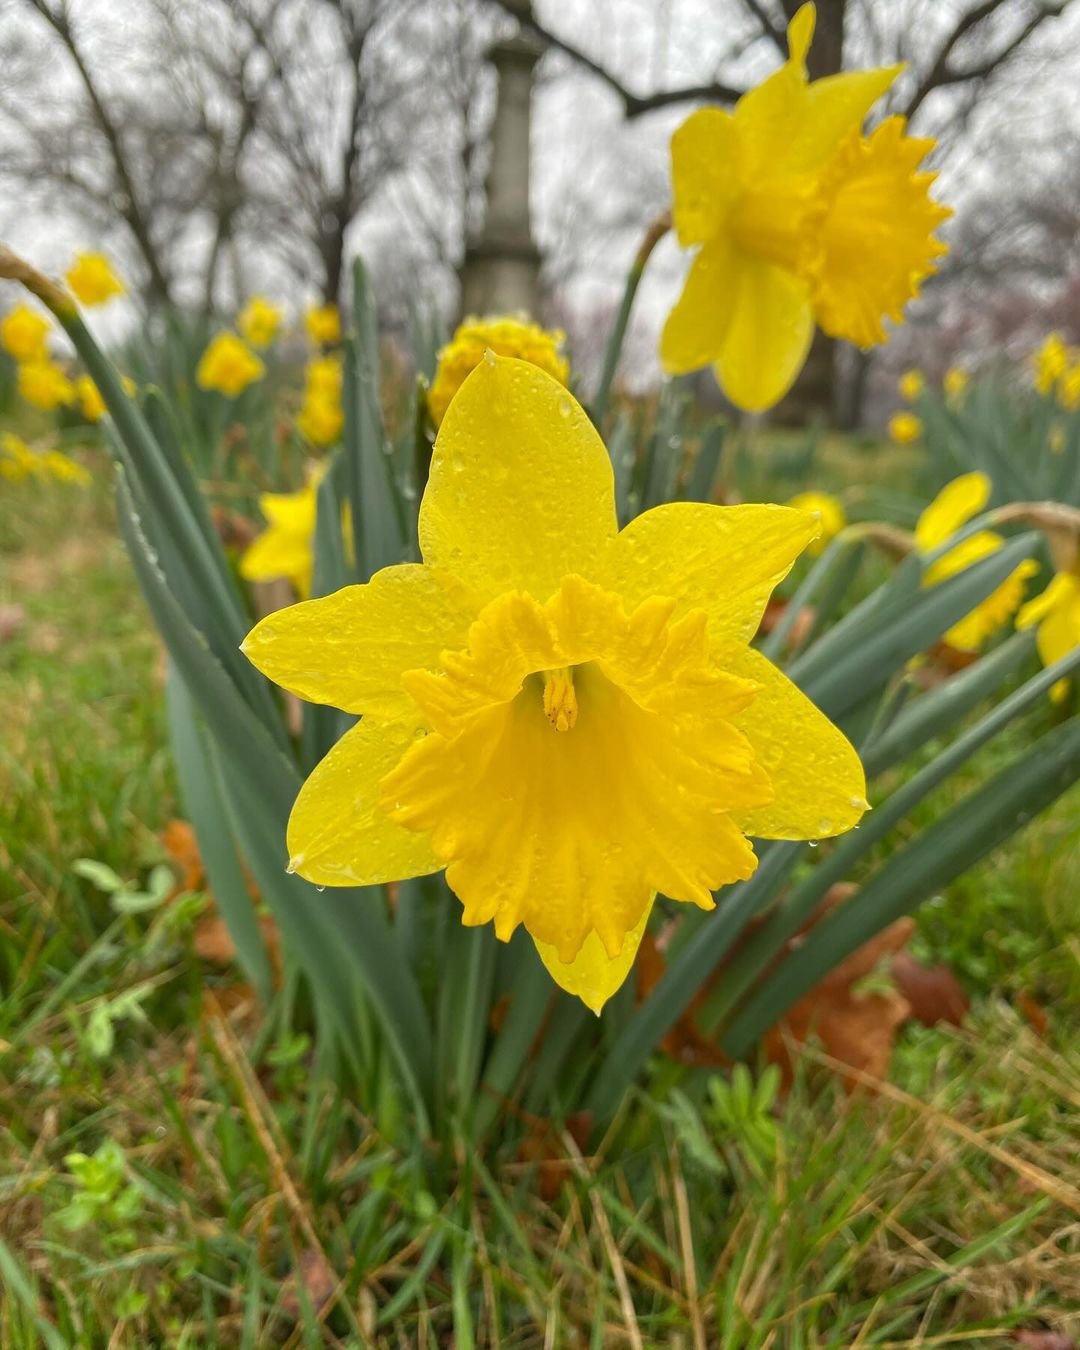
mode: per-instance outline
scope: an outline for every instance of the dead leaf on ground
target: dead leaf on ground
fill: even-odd
[[[195,926],[193,933],[193,947],[196,954],[202,959],[211,963],[224,966],[229,965],[236,958],[235,944],[224,920],[216,913],[209,913],[201,916]],[[272,967],[276,972],[280,966],[280,936],[276,925],[269,915],[260,915],[259,922]]]
[[[792,1043],[799,1046],[816,1034],[832,1059],[881,1079],[886,1077],[896,1031],[912,1012],[906,997],[895,991],[860,993],[856,987],[886,958],[898,952],[907,943],[914,928],[913,919],[899,919],[846,958],[813,989],[790,1008],[779,1023],[767,1032],[764,1041],[765,1056],[780,1068],[786,1086],[792,1081],[794,1066]]]
[[[891,961],[891,973],[899,992],[911,1006],[911,1015],[927,1027],[943,1022],[957,1026],[961,1025],[971,1003],[952,970],[944,964],[927,966],[916,960],[908,951],[898,951]]]
[[[180,893],[203,890],[205,881],[203,866],[193,828],[189,822],[179,819],[172,819],[167,824],[161,834],[162,845],[170,861],[180,874],[180,879],[170,896],[170,900]]]
[[[1029,1350],[1080,1350],[1073,1338],[1067,1334],[1050,1330],[1034,1329],[1020,1329],[1012,1333],[1013,1341]]]
[[[338,1277],[320,1252],[312,1248],[305,1248],[300,1252],[296,1270],[289,1277],[282,1292],[281,1309],[290,1320],[296,1321],[302,1316],[302,1305],[299,1289],[302,1285],[312,1309],[317,1313],[325,1306],[332,1296],[339,1283]]]
[[[1026,991],[1021,991],[1017,996],[1015,1002],[1018,1010],[1039,1037],[1045,1038],[1049,1030],[1049,1016],[1039,1003]]]
[[[22,606],[15,604],[2,604],[0,608],[0,643],[8,641],[15,636],[25,621],[25,612]]]

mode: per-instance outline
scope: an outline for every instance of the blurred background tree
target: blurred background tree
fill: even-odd
[[[367,255],[387,320],[402,325],[419,294],[437,295],[447,319],[465,305],[514,308],[538,291],[545,315],[567,327],[577,368],[587,383],[598,365],[597,339],[617,303],[621,279],[645,225],[668,203],[667,141],[690,107],[704,99],[729,104],[785,53],[784,27],[795,0],[359,0],[0,0],[0,229],[17,243],[42,232],[59,268],[73,246],[103,245],[115,253],[145,306],[173,303],[212,312],[261,289],[280,296],[340,298],[343,268],[357,250]],[[886,397],[896,370],[915,358],[933,371],[960,357],[985,359],[1009,343],[1024,345],[1053,324],[1078,337],[1080,174],[1072,148],[1080,131],[1076,101],[1080,23],[1072,0],[821,0],[810,73],[903,60],[909,63],[886,110],[910,116],[915,132],[940,136],[941,195],[957,206],[950,256],[893,344],[868,356],[821,342],[787,413],[801,420],[812,410],[852,425]],[[630,378],[655,377],[655,329],[684,263],[667,240],[640,298],[624,362]],[[513,260],[494,282],[492,257]]]

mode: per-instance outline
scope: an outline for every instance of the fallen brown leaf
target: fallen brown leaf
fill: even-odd
[[[911,1015],[926,1026],[934,1026],[942,1021],[960,1026],[970,1006],[970,1001],[953,972],[944,963],[929,967],[918,961],[907,951],[898,951],[891,961],[891,974],[899,992],[911,1006]]]
[[[1013,1341],[1029,1350],[1080,1350],[1073,1338],[1067,1334],[1049,1330],[1031,1329],[1020,1329],[1012,1333]]]
[[[0,605],[0,643],[8,641],[14,636],[22,626],[25,620],[25,612],[22,606],[15,604]]]
[[[1039,1003],[1026,991],[1021,991],[1016,998],[1016,1007],[1038,1036],[1044,1039],[1049,1032],[1049,1016]]]
[[[203,890],[205,881],[203,866],[193,828],[189,822],[178,819],[171,819],[162,832],[161,841],[168,858],[180,874],[180,879],[170,898],[180,893]]]
[[[332,1296],[340,1281],[321,1253],[311,1248],[305,1248],[300,1252],[296,1270],[289,1277],[282,1292],[281,1309],[290,1320],[297,1321],[303,1312],[299,1290],[302,1285],[307,1297],[307,1301],[317,1314]]]

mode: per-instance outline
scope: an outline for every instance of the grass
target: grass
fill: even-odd
[[[0,985],[0,1346],[502,1346],[1003,1347],[1017,1325],[1080,1334],[1080,1129],[1079,942],[1067,905],[1078,836],[1075,794],[920,914],[920,955],[953,964],[975,1001],[964,1029],[904,1029],[886,1088],[847,1095],[815,1050],[786,1097],[745,1103],[723,1075],[687,1083],[687,1095],[635,1096],[596,1153],[583,1158],[570,1134],[546,1140],[540,1162],[512,1150],[482,1160],[465,1149],[400,1154],[342,1093],[280,1004],[260,1015],[229,966],[199,959],[193,939],[205,900],[193,895],[139,914],[117,913],[74,863],[89,856],[142,883],[162,857],[159,833],[178,808],[164,743],[158,654],[99,485],[87,494],[38,487],[6,489],[0,501],[0,605],[21,605],[24,623],[0,648]],[[1048,1019],[1040,1036],[1017,1002],[1024,993]]]

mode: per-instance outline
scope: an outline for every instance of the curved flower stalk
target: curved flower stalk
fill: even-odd
[[[712,365],[723,390],[735,405],[751,412],[767,409],[787,392],[805,361],[815,327],[865,348],[886,340],[882,319],[901,320],[903,309],[946,249],[933,232],[952,212],[928,198],[935,175],[918,170],[935,141],[906,136],[904,118],[889,117],[868,136],[861,134],[866,115],[899,74],[898,66],[808,80],[805,61],[815,25],[815,6],[804,3],[788,26],[789,60],[759,86],[742,97],[732,112],[710,106],[692,113],[672,139],[673,220],[680,245],[697,249],[682,295],[666,322],[661,341],[661,362],[671,374],[681,374]]]
[[[288,834],[291,868],[318,885],[373,884],[445,870],[469,926],[491,923],[503,941],[523,924],[556,982],[598,1011],[629,971],[657,892],[711,910],[714,890],[752,874],[758,862],[748,837],[804,839],[840,834],[856,823],[867,806],[862,765],[848,741],[785,676],[749,646],[770,593],[820,528],[816,519],[792,508],[678,503],[657,507],[618,531],[609,454],[579,405],[556,380],[532,364],[489,354],[465,381],[443,420],[419,517],[423,564],[387,567],[368,582],[270,615],[255,627],[242,648],[256,667],[297,696],[363,715],[309,776],[293,808]]]
[[[972,472],[953,480],[921,514],[915,532],[915,544],[922,553],[929,553],[944,545],[963,526],[988,505],[992,492],[991,480],[982,472]],[[944,640],[957,650],[975,652],[1016,613],[1022,602],[1027,579],[1038,571],[1038,564],[1032,559],[1024,559],[1005,581],[973,610],[945,633]],[[979,530],[965,538],[930,565],[923,578],[923,585],[929,587],[939,584],[999,550],[1005,544],[1002,536],[993,531]]]
[[[433,425],[438,429],[452,399],[466,378],[489,350],[500,356],[512,357],[530,362],[546,372],[564,386],[569,382],[569,363],[561,351],[566,335],[560,330],[546,330],[521,318],[510,316],[481,318],[468,317],[455,331],[450,341],[438,352],[436,373],[428,395],[428,409]]]

